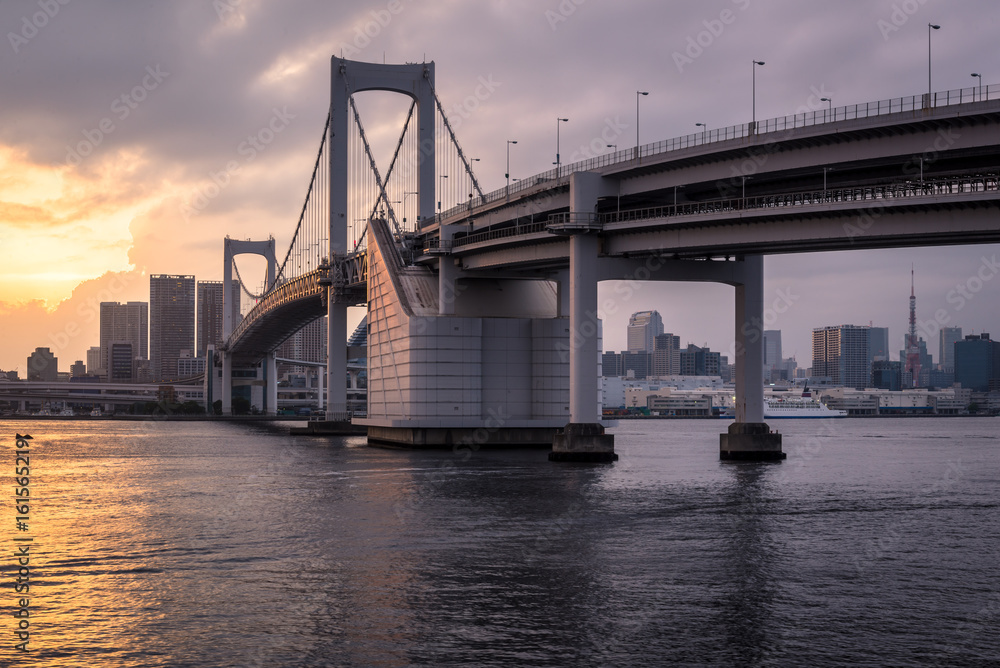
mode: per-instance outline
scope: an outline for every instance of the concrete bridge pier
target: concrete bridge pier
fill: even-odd
[[[328,297],[328,312],[327,389],[326,420],[332,422],[346,422],[350,420],[347,410],[347,392],[346,388],[347,368],[347,305],[335,301],[335,289],[331,285]]]
[[[265,396],[264,400],[265,408],[266,415],[277,415],[278,410],[277,401],[277,372],[276,353],[272,352],[267,354],[264,362],[265,370]]]
[[[600,250],[600,239],[589,226],[588,220],[595,215],[597,202],[604,184],[599,174],[579,172],[571,175],[570,182],[571,202],[570,211],[569,326],[570,422],[554,438],[549,461],[594,462],[616,461],[619,457],[614,451],[614,436],[606,433],[600,421],[600,382],[598,374],[600,327],[597,314],[598,300],[598,258]]]
[[[778,461],[787,458],[781,447],[781,435],[772,432],[764,420],[763,397],[763,258],[760,254],[744,257],[744,282],[736,285],[735,351],[736,355],[735,379],[736,393],[735,421],[729,426],[727,433],[720,434],[720,460],[761,461]]]
[[[221,381],[222,391],[221,395],[222,407],[221,405],[222,414],[227,416],[232,415],[232,355],[227,351],[221,351],[222,361],[222,377]]]

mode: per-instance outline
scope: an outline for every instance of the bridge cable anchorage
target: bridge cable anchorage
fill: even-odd
[[[442,118],[444,127],[446,128],[461,160],[467,174],[471,179],[474,187],[481,201],[485,198],[484,194],[466,156],[463,151],[453,130],[434,87],[433,82],[429,82],[430,87],[438,110]]]
[[[322,166],[330,120],[330,112],[328,111],[321,138],[320,145],[301,212],[285,257],[275,275],[275,285],[271,286],[271,289],[282,282],[287,263],[299,238],[300,233],[315,187],[317,174]],[[320,188],[325,190],[325,183],[321,183]],[[319,194],[322,200],[322,193]]]

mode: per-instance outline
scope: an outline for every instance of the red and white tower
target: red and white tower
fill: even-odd
[[[909,301],[909,327],[906,339],[906,363],[905,368],[911,375],[912,383],[912,387],[918,387],[921,367],[920,355],[916,325],[914,279],[914,272],[911,266],[911,293]]]

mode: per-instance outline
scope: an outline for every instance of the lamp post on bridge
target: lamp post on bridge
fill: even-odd
[[[971,76],[973,77],[977,77],[979,80],[979,101],[982,101],[982,75],[978,73],[972,73]]]
[[[940,25],[928,23],[928,94],[927,105],[929,109],[932,105],[931,67],[931,31],[940,29]]]
[[[825,101],[828,102],[828,111],[832,116],[832,98],[825,97],[821,97],[821,101]]]
[[[517,144],[517,140],[506,140],[506,171],[505,173],[507,196],[509,196],[510,177],[509,163],[510,161],[510,148],[511,144]]]
[[[636,139],[635,158],[638,159],[639,155],[640,140],[639,135],[639,102],[640,96],[648,96],[648,91],[637,91],[636,106]]]
[[[560,157],[560,135],[559,131],[561,122],[568,122],[569,118],[557,118],[557,147],[556,160],[555,164],[557,169],[556,170],[556,178],[558,179],[560,175],[560,168],[561,164]]]
[[[752,134],[756,134],[757,132],[755,113],[755,79],[756,67],[765,65],[764,61],[753,60],[752,63],[752,126],[753,130]]]
[[[407,220],[406,209],[406,201],[408,196],[420,194],[416,191],[408,191],[403,193],[403,221],[405,224]]]
[[[705,143],[707,129],[707,125],[705,123],[697,122],[695,127],[702,127],[702,143]]]
[[[448,175],[441,174],[439,177],[439,182],[438,203],[437,201],[438,207],[438,212],[441,213],[441,204],[442,196],[441,194],[443,190],[443,179],[448,178]]]

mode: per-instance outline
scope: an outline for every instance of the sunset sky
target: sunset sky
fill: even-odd
[[[511,138],[511,175],[520,179],[548,169],[554,159],[556,117],[571,119],[560,127],[563,163],[586,157],[610,118],[626,124],[621,147],[635,143],[636,90],[650,91],[641,101],[641,143],[658,140],[749,120],[751,103],[751,59],[766,61],[756,74],[757,119],[793,114],[821,92],[838,106],[926,92],[928,21],[943,26],[933,34],[933,87],[937,91],[965,87],[1000,82],[999,6],[986,0],[864,1],[721,0],[694,2],[571,0],[318,2],[305,0],[177,0],[172,2],[91,0],[6,0],[0,4],[0,259],[0,368],[25,370],[27,356],[37,345],[53,348],[63,371],[98,341],[97,302],[148,300],[149,273],[194,274],[199,279],[222,279],[222,238],[275,238],[283,254],[303,200],[328,105],[330,56],[391,63],[436,61],[437,90],[446,110],[471,95],[484,77],[495,82],[495,90],[474,110],[452,121],[486,191],[503,186],[507,140]],[[765,259],[766,294],[790,290],[795,302],[768,327],[782,330],[786,355],[809,367],[811,328],[835,324],[888,325],[892,344],[900,343],[907,322],[911,264],[915,266],[919,319],[943,308],[949,325],[1000,334],[1000,281],[993,263],[1000,246],[983,246],[778,256]],[[732,346],[733,289],[717,285],[649,284],[605,319],[605,349],[625,347],[625,324],[632,311],[658,309],[668,329],[687,341],[725,352]],[[397,97],[384,102],[393,112],[379,115],[379,98],[364,105],[366,129],[383,152],[396,138]],[[286,124],[270,143],[250,158],[239,146],[278,115]],[[189,211],[213,176],[235,159],[241,166],[218,195]],[[989,277],[960,306],[954,292],[976,275]],[[240,258],[243,276],[260,274],[261,262]],[[926,336],[936,357],[938,337]]]

